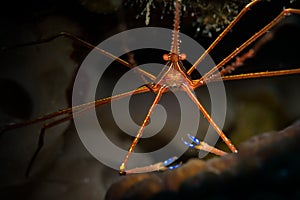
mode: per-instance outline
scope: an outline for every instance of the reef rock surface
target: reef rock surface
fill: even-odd
[[[234,199],[238,198],[247,199],[300,199],[300,192],[298,188],[300,184],[300,175],[299,171],[300,167],[300,121],[298,121],[283,130],[264,133],[253,137],[238,146],[239,153],[235,154],[230,154],[205,161],[197,159],[191,159],[181,167],[177,169],[160,173],[152,173],[127,176],[112,184],[106,195],[106,200],[119,199],[187,199],[193,197],[204,199]]]

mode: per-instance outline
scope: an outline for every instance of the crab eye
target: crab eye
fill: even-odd
[[[185,60],[187,56],[185,55],[187,54],[180,54],[179,58],[181,59],[179,60]]]
[[[165,61],[169,61],[170,60],[170,56],[168,54],[164,54],[163,57],[164,62]]]

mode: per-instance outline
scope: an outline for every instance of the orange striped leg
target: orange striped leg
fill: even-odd
[[[154,100],[142,124],[142,125],[139,130],[128,151],[126,156],[120,167],[120,172],[119,170],[120,175],[126,175],[126,166],[130,156],[132,153],[142,135],[145,128],[150,119],[150,117],[153,112],[155,107],[159,101],[162,95],[166,90],[168,88],[161,86],[163,87],[160,87]]]
[[[233,153],[237,153],[237,149],[235,147],[231,142],[226,136],[223,132],[213,120],[211,117],[200,102],[199,101],[196,96],[195,96],[191,90],[188,85],[183,84],[182,86],[184,91],[186,92],[193,102],[197,105],[199,109],[202,113],[204,116],[215,130],[226,144]]]

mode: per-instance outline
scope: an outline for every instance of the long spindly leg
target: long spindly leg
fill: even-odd
[[[26,177],[29,177],[30,173],[30,172],[35,161],[44,144],[45,133],[46,129],[50,128],[56,125],[60,124],[73,118],[74,117],[73,115],[69,115],[69,116],[62,118],[58,120],[54,121],[50,123],[44,124],[41,129],[40,132],[38,140],[38,144],[36,149],[34,153],[31,158],[26,170]]]
[[[238,57],[236,57],[235,61],[225,67],[221,70],[219,74],[216,74],[216,73],[205,79],[205,82],[202,82],[203,85],[212,82],[220,81],[237,80],[246,79],[257,78],[270,77],[287,75],[300,74],[300,68],[283,70],[279,70],[260,72],[231,75],[226,75],[229,74],[237,68],[241,66],[243,66],[243,64],[247,59],[252,58],[255,54],[256,49],[258,49],[261,45],[263,43],[267,40],[271,38],[267,37],[263,37],[256,45],[245,53]],[[193,81],[199,84],[197,85],[200,86],[199,82],[196,82],[199,80]],[[192,87],[194,88],[198,87],[196,86],[197,87]]]
[[[130,156],[133,152],[137,144],[141,137],[146,126],[150,119],[151,114],[153,113],[154,109],[159,101],[162,95],[167,89],[167,87],[161,86],[158,90],[157,94],[153,102],[150,107],[146,116],[138,132],[129,149],[124,159],[124,160],[120,166],[120,172],[119,170],[120,175],[126,175],[126,166]],[[133,173],[135,172],[130,172]]]
[[[81,105],[77,107],[73,108],[72,113],[64,117],[62,117],[49,123],[44,124],[41,129],[40,132],[38,140],[38,144],[36,149],[30,161],[26,171],[26,176],[29,176],[30,171],[34,163],[34,162],[42,148],[44,144],[44,141],[46,129],[48,129],[62,123],[72,119],[84,112],[91,109],[91,108],[98,107],[104,104],[130,95],[135,92],[137,91],[135,90],[136,91],[132,91],[111,97],[99,100],[98,101],[85,104]],[[138,91],[140,94],[143,90]]]
[[[70,108],[68,108],[39,117],[33,120],[28,121],[14,124],[11,124],[4,127],[0,127],[0,135],[10,130],[49,120],[54,119],[55,120],[49,123],[44,124],[41,128],[38,141],[38,145],[30,161],[28,168],[27,167],[26,175],[29,175],[30,170],[35,160],[38,155],[44,144],[44,139],[45,133],[47,129],[74,118],[74,116],[92,108],[101,106],[112,101],[116,100],[135,94],[147,92],[152,91],[152,85],[145,85],[137,89],[117,95],[98,100],[80,105]],[[155,76],[139,68],[134,66],[130,63],[123,60],[106,51],[95,46],[81,39],[76,36],[66,32],[62,32],[56,35],[39,41],[27,43],[6,48],[2,48],[3,51],[11,50],[11,49],[38,44],[45,43],[60,37],[65,37],[73,40],[90,49],[93,49],[98,52],[112,59],[129,68],[134,68],[142,77],[146,77],[151,80],[155,80],[156,78]],[[56,120],[55,118],[60,118]]]
[[[199,109],[210,124],[215,130],[222,139],[226,144],[230,150],[234,153],[237,153],[237,149],[235,147],[223,132],[214,121],[209,114],[205,109],[201,103],[199,101],[192,91],[188,85],[184,84],[182,84],[182,87],[185,92],[186,92],[193,102],[197,105]]]
[[[143,70],[138,67],[136,67],[129,62],[126,61],[116,56],[111,53],[91,44],[72,34],[67,32],[61,32],[55,35],[38,41],[28,42],[23,44],[19,44],[14,46],[8,47],[1,47],[1,51],[6,51],[17,48],[22,47],[40,44],[49,42],[58,38],[63,37],[70,39],[88,48],[89,49],[94,50],[107,57],[131,69],[133,68],[139,73],[143,76],[145,76],[151,80],[154,81],[156,77],[150,73]]]
[[[38,140],[38,144],[36,149],[30,161],[26,171],[26,176],[28,177],[34,163],[36,159],[44,144],[44,141],[46,130],[57,125],[72,119],[77,116],[86,111],[91,109],[111,102],[120,99],[127,97],[134,94],[149,92],[151,90],[147,86],[143,86],[139,88],[138,89],[127,92],[121,94],[106,98],[98,100],[84,104],[69,108],[56,112],[47,115],[42,117],[37,118],[37,119],[21,123],[11,125],[4,128],[1,132],[2,133],[3,133],[12,129],[19,128],[32,124],[48,120],[53,118],[60,117],[62,118],[60,118],[48,123],[44,124],[41,129],[40,132]],[[66,115],[68,116],[63,116]]]
[[[229,55],[225,58],[208,72],[198,80],[193,81],[196,83],[194,88],[198,86],[198,85],[202,85],[205,80],[207,79],[220,68],[224,66],[227,63],[234,57],[238,54],[248,46],[255,41],[265,33],[268,31],[277,24],[278,24],[278,22],[286,16],[290,14],[300,14],[300,9],[283,9],[280,14],[276,17],[269,23],[260,30],[257,32],[245,42],[237,48]]]
[[[242,17],[247,11],[249,11],[252,6],[261,1],[259,0],[253,0],[253,1],[246,5],[239,13],[234,19],[222,32],[214,41],[205,51],[198,59],[193,65],[187,72],[187,73],[189,76],[192,72],[199,64],[210,52],[222,39],[232,28]]]
[[[140,88],[134,90],[119,94],[114,96],[101,99],[91,102],[68,108],[51,113],[37,118],[33,120],[23,122],[14,124],[11,124],[4,127],[0,130],[0,134],[2,134],[10,130],[27,126],[33,124],[49,120],[50,119],[64,115],[73,113],[79,111],[91,109],[95,107],[99,107],[100,106],[125,97],[135,94],[143,93],[151,91],[150,87],[145,86],[141,86]]]
[[[205,84],[208,84],[212,82],[224,81],[237,80],[247,79],[260,78],[269,77],[282,76],[287,75],[300,74],[300,68],[295,68],[297,69],[278,70],[272,71],[258,72],[241,74],[222,76],[211,76],[210,78],[206,79]],[[204,83],[203,84],[204,86]]]
[[[30,161],[26,171],[26,176],[28,177],[35,160],[37,160],[36,159],[44,144],[45,133],[46,129],[48,129],[62,123],[70,120],[74,118],[84,112],[94,107],[89,105],[79,110],[77,109],[75,112],[74,110],[71,112],[73,113],[66,116],[56,120],[49,123],[44,124],[41,129],[40,132],[38,140],[38,144],[36,149]],[[125,97],[124,95],[123,97]]]
[[[254,78],[273,77],[276,76],[289,75],[296,74],[300,74],[300,68],[295,69],[281,70],[274,71],[258,72],[254,73],[250,73],[234,75],[230,75],[221,77],[221,78],[223,81],[232,80],[249,79]],[[208,82],[210,82],[209,80]]]
[[[177,164],[169,166],[172,163],[176,160],[177,160],[177,157],[176,156],[169,158],[162,162],[157,162],[159,163],[152,164],[148,166],[139,167],[127,170],[126,169],[126,174],[133,174],[142,173],[158,171],[172,170],[178,168],[182,163]]]

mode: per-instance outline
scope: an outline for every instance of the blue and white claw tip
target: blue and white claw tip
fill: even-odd
[[[195,145],[192,144],[187,142],[182,138],[183,143],[187,146],[193,148],[194,148]]]
[[[171,166],[168,167],[169,170],[173,170],[180,167],[182,164],[183,163],[179,163],[179,164]]]
[[[175,156],[173,157],[172,157],[168,159],[163,162],[163,165],[166,166],[170,164],[176,160],[177,160],[177,157]]]
[[[178,159],[179,158],[175,156],[173,157],[172,157],[164,161],[163,164],[163,165],[168,168],[166,169],[173,170],[181,166],[183,164],[181,163],[174,165],[168,167],[167,166],[174,162],[174,161]]]
[[[188,136],[192,141],[198,145],[200,144],[200,141],[195,137],[190,134],[188,134]]]

